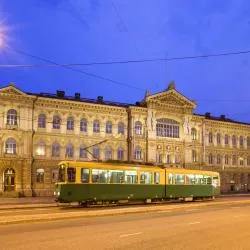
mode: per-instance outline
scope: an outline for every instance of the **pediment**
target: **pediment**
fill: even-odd
[[[25,93],[17,88],[12,84],[6,87],[0,88],[0,93],[14,95],[19,96],[24,95],[22,96],[26,96],[26,93]]]
[[[160,105],[168,105],[182,107],[188,107],[193,109],[196,108],[196,104],[195,102],[190,100],[186,97],[174,89],[170,89],[172,90],[167,90],[159,93],[148,96],[145,101],[147,102],[145,103],[156,103]]]

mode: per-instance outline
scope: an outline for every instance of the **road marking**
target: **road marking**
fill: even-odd
[[[200,222],[198,221],[196,222],[190,222],[189,225],[200,224]]]
[[[143,233],[141,232],[135,232],[137,233],[126,234],[120,235],[120,238],[129,237],[130,236],[139,235]]]
[[[172,211],[167,210],[162,210],[164,211],[159,211],[156,213],[168,213]]]
[[[186,210],[186,212],[190,212],[200,210],[198,209],[190,209]]]
[[[245,216],[246,215],[235,215],[234,218],[237,218]]]

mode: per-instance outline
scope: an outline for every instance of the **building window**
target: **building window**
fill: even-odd
[[[229,137],[226,133],[225,138],[225,145],[228,145],[229,143]]]
[[[16,154],[16,151],[17,147],[15,139],[11,138],[9,138],[6,140],[5,147],[5,153],[8,154]]]
[[[80,148],[79,157],[82,158],[87,158],[87,152],[84,148],[86,147],[83,145],[81,145]]]
[[[67,130],[69,130],[73,131],[74,129],[74,118],[73,117],[69,117],[67,120]]]
[[[142,135],[142,123],[140,121],[136,121],[135,124],[135,134],[138,135]]]
[[[210,153],[208,157],[208,162],[209,164],[213,164],[213,155]]]
[[[52,146],[52,157],[59,157],[60,155],[60,145],[58,143],[54,143]]]
[[[135,149],[135,159],[138,160],[142,160],[143,156],[142,158],[142,151],[141,147],[137,146]]]
[[[216,137],[217,139],[217,145],[220,145],[221,143],[221,135],[218,133]]]
[[[98,133],[100,132],[100,125],[99,120],[95,120],[93,123],[93,132]]]
[[[248,135],[247,140],[247,148],[250,148],[250,137]]]
[[[46,128],[46,116],[44,114],[40,114],[38,118],[38,128]]]
[[[124,131],[125,133],[124,128],[124,123],[120,122],[118,125],[118,134],[120,134],[124,135]]]
[[[83,132],[87,132],[87,120],[85,119],[81,119],[80,124],[80,131]]]
[[[58,181],[59,170],[57,169],[53,169],[52,172],[52,183],[54,183]]]
[[[68,158],[73,158],[74,156],[74,154],[73,145],[70,143],[66,145],[66,147],[65,158],[70,157]]]
[[[236,136],[234,134],[232,137],[232,145],[235,146],[236,146]]]
[[[41,141],[40,141],[37,146],[36,151],[36,155],[41,156],[45,156],[46,147],[45,142]]]
[[[244,161],[243,158],[240,158],[239,162],[241,167],[242,166],[244,165]]]
[[[122,161],[123,159],[124,161],[124,149],[121,147],[119,147],[117,151],[117,159]]]
[[[208,142],[211,143],[213,143],[213,136],[212,132],[209,132],[208,138]]]
[[[93,158],[99,160],[100,154],[100,150],[98,146],[94,146],[93,149],[93,153],[92,151],[93,155]]]
[[[197,140],[197,130],[194,128],[192,128],[191,131],[191,136],[192,140]]]
[[[54,116],[53,119],[53,129],[60,129],[61,124],[61,120],[59,116]]]
[[[36,182],[39,183],[44,183],[44,169],[37,169],[36,172]]]
[[[250,156],[248,156],[247,159],[247,165],[250,166]]]
[[[167,155],[166,159],[166,163],[169,164],[171,163],[171,156],[169,155]]]
[[[181,158],[181,156],[179,155],[175,155],[175,164],[180,164]]]
[[[158,121],[157,119],[156,132],[157,136],[162,137],[179,138],[179,123],[177,121],[169,119],[159,119]]]
[[[239,141],[240,147],[243,147],[244,143],[244,141],[243,136],[240,136]]]
[[[192,160],[193,162],[197,162],[197,152],[194,150],[192,150]]]
[[[220,165],[221,163],[221,157],[218,153],[217,158],[217,164]]]
[[[156,162],[158,163],[162,163],[162,154],[156,154]]]
[[[232,158],[232,165],[236,165],[237,163],[237,159],[236,155],[233,155]]]
[[[108,134],[112,134],[112,122],[111,121],[107,121],[106,124],[106,133]]]
[[[109,146],[105,148],[105,160],[111,160],[112,158],[112,151],[111,146],[110,148]]]
[[[17,111],[13,109],[9,109],[11,110],[8,110],[7,115],[7,124],[10,125],[17,125]]]
[[[229,156],[227,155],[225,155],[225,165],[228,165],[229,163]]]

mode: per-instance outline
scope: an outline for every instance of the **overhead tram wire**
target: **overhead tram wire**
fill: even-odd
[[[97,78],[97,79],[107,81],[117,85],[119,85],[131,88],[140,90],[144,91],[147,89],[144,89],[128,84],[116,81],[106,77],[101,76],[91,73],[89,73],[79,69],[71,68],[74,66],[72,65],[65,65],[57,63],[51,60],[50,60],[37,56],[12,48],[9,47],[9,48],[17,53],[22,54],[29,57],[42,61],[49,63],[55,66],[60,67],[71,70],[77,72],[81,73],[90,77]]]
[[[27,53],[20,51],[19,51],[12,49],[18,53],[26,54],[28,56],[51,63],[49,64],[0,64],[0,67],[7,67],[5,68],[12,67],[59,67],[57,66],[64,67],[83,66],[104,65],[122,64],[139,63],[155,62],[164,61],[169,61],[188,60],[206,58],[214,57],[229,56],[236,55],[249,54],[250,50],[240,51],[235,51],[224,53],[209,54],[205,55],[189,56],[176,57],[164,58],[142,59],[127,60],[121,61],[100,62],[80,63],[62,64],[58,64],[49,60],[43,59],[39,57],[27,54]],[[92,74],[90,73],[84,72],[87,74]]]

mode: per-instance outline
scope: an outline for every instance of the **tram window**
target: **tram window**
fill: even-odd
[[[150,172],[141,172],[140,175],[140,184],[152,184],[152,173]]]
[[[211,176],[204,176],[204,184],[212,184],[212,180]]]
[[[160,176],[159,172],[154,172],[154,182],[155,184],[159,184],[160,182]]]
[[[185,184],[185,178],[184,180],[185,175],[181,174],[176,174],[175,183],[176,184]]]
[[[81,182],[84,183],[89,183],[89,169],[87,169],[81,168]]]
[[[108,183],[108,172],[107,170],[97,169],[93,169],[92,172],[92,183]]]
[[[65,169],[64,165],[61,165],[59,168],[58,177],[58,181],[61,182],[65,182]]]
[[[109,179],[109,183],[124,183],[124,171],[120,170],[109,170],[108,173]]]
[[[137,184],[138,182],[138,176],[137,171],[125,171],[125,183],[128,184]]]
[[[168,183],[170,184],[174,184],[174,176],[171,172],[168,176]]]
[[[214,176],[216,177],[213,177],[212,185],[215,187],[217,187],[219,184],[219,180],[218,176]]]
[[[197,184],[203,184],[204,183],[203,179],[203,175],[195,175],[196,183]]]
[[[187,174],[189,175],[186,175],[186,184],[190,184],[191,185],[196,184],[195,175],[191,174]]]
[[[67,168],[68,181],[71,182],[75,182],[76,173],[76,169],[74,168]]]

